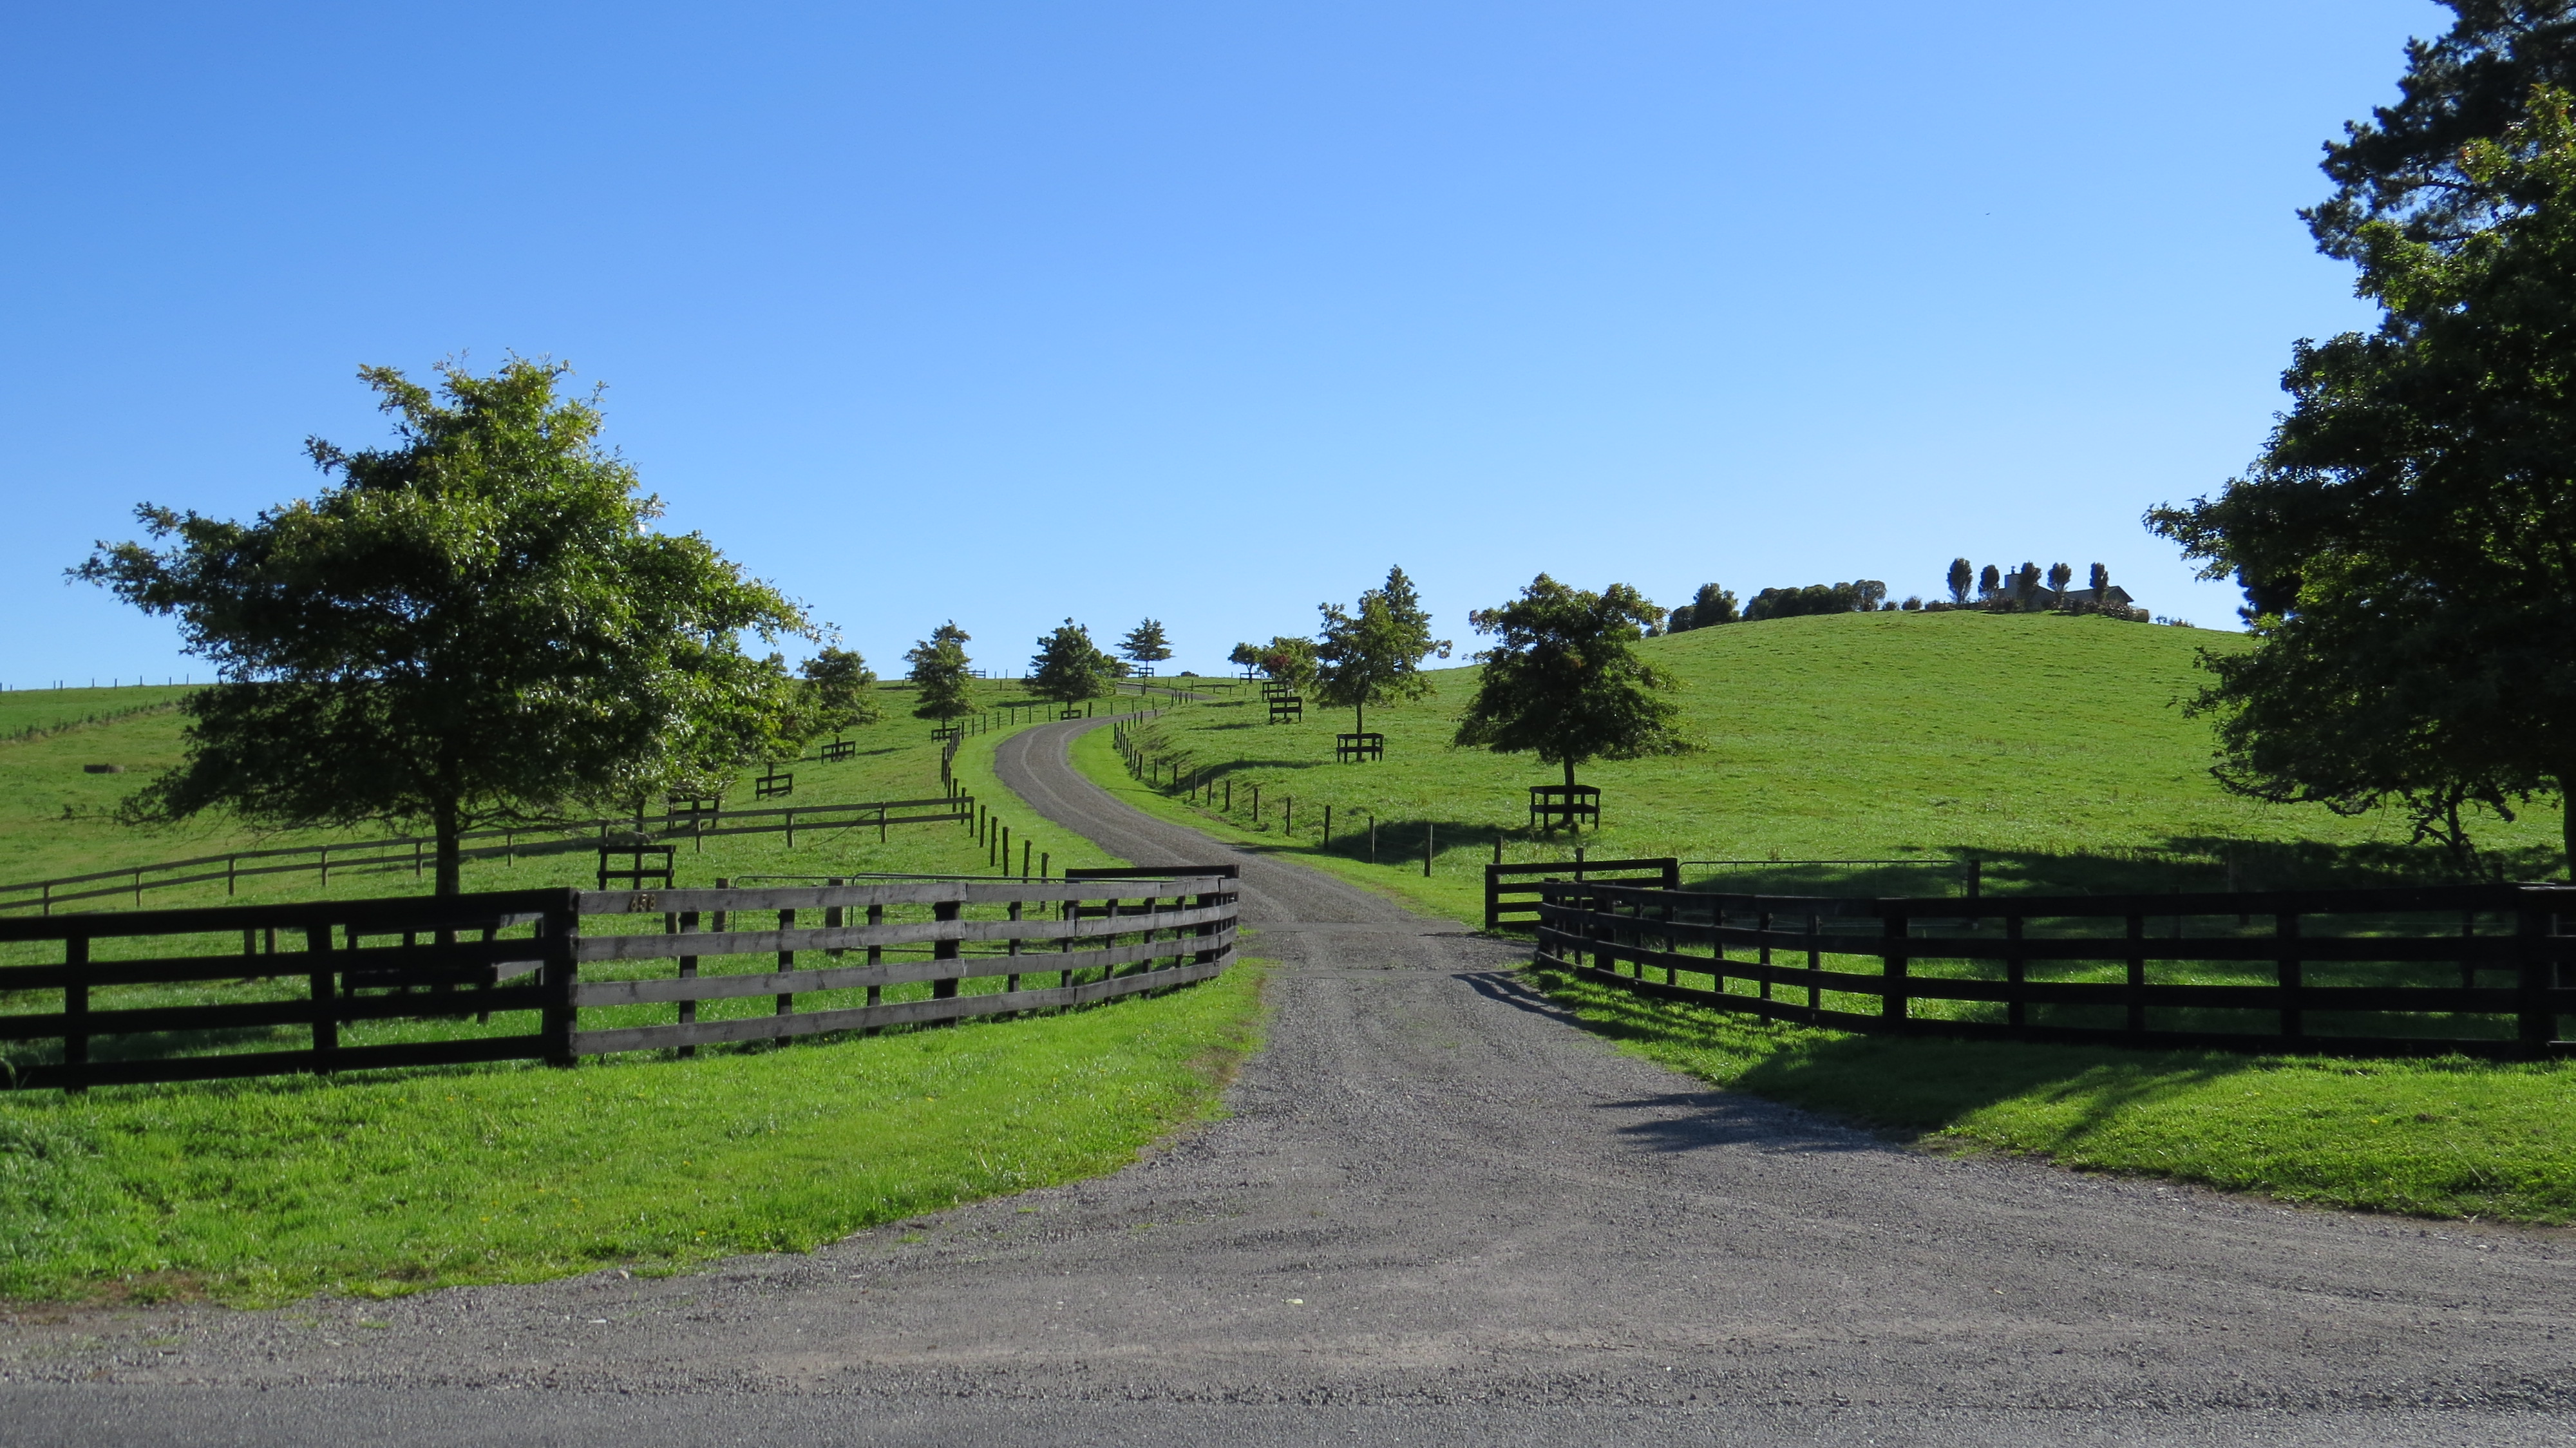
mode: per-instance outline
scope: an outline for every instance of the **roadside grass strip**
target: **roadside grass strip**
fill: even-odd
[[[516,1066],[6,1096],[0,1099],[0,1295],[22,1300],[204,1296],[240,1306],[273,1305],[322,1291],[372,1297],[456,1284],[531,1281],[608,1267],[665,1273],[736,1253],[807,1250],[869,1225],[1114,1170],[1169,1130],[1217,1114],[1220,1089],[1258,1038],[1259,967],[1243,965],[1199,986],[1097,1009],[748,1049],[593,1059],[572,1070]]]
[[[2109,1048],[1866,1036],[1773,1023],[1693,1003],[1656,1000],[1551,969],[1530,972],[1549,994],[1626,1051],[1708,1081],[1871,1126],[1932,1149],[2027,1154],[2078,1170],[2161,1177],[2303,1204],[2447,1218],[2488,1218],[2546,1224],[2576,1223],[2576,1062],[2500,1063],[2457,1058],[2378,1060],[2133,1051]]]

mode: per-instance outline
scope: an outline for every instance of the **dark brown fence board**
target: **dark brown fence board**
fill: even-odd
[[[337,1021],[458,1017],[498,1011],[538,1009],[548,1002],[536,987],[505,987],[486,990],[388,996],[356,996],[338,993],[321,1000],[303,997],[257,1002],[210,1003],[184,1006],[86,1010],[80,1017],[80,1029],[92,1037],[126,1034],[231,1030],[311,1023],[322,1018]],[[64,1013],[0,1013],[0,1040],[48,1039],[62,1035],[69,1021]]]
[[[1917,930],[1912,901],[1709,895],[1585,881],[1548,881],[1537,958],[1651,995],[1693,999],[1777,1018],[1830,1023],[1838,1013],[1770,1000],[1777,987],[1877,1000],[1875,1015],[1843,1012],[1862,1029],[2206,1049],[2467,1051],[2535,1056],[2565,1053],[2572,1044],[2554,1040],[2560,1017],[2576,1013],[2576,991],[2557,976],[2576,956],[2576,938],[2548,933],[2560,907],[2576,900],[2566,887],[2482,886],[2393,890],[2265,892],[2218,896],[1985,897],[1974,910],[2007,926],[2004,940],[1972,940]],[[2462,984],[2309,984],[2305,966],[2332,963],[2457,966]],[[2160,936],[2149,932],[2147,906],[2161,913],[2180,901],[2187,916],[2267,915],[2278,923],[2273,935]],[[2222,1011],[2277,1015],[2279,1034],[2150,1028],[2149,1011]],[[1881,967],[1867,975],[1728,959],[1725,951],[1740,947],[1870,957]],[[2428,1034],[2397,1037],[2312,1031],[2316,1017],[2415,1016]],[[2157,981],[2149,965],[2273,965],[2271,981]],[[2031,1005],[2120,1010],[2122,1026],[2034,1025],[2026,1017]],[[1957,1021],[1916,1013],[1915,999],[2005,1004],[2004,1022]],[[2033,919],[2117,921],[2120,935],[2029,936],[2024,929]],[[2031,980],[2031,962],[2124,967],[2117,980]],[[1765,929],[1780,915],[1878,921],[1878,932]],[[2512,915],[2514,934],[2462,935],[2460,921],[2480,913]],[[1943,973],[1944,966],[1998,964],[2006,978]],[[2480,970],[2514,972],[2512,986],[2474,984]],[[1749,906],[1768,907],[1751,926],[1724,923]],[[1714,988],[1677,985],[1678,975],[1709,976]],[[1759,997],[1724,988],[1737,979],[1760,986]]]
[[[1025,919],[1018,921],[936,921],[780,930],[584,936],[576,944],[576,958],[584,962],[674,958],[683,953],[702,957],[943,942],[1019,940],[1048,942],[1202,924],[1233,919],[1234,905],[1166,909],[1152,914],[1080,919]]]
[[[1134,993],[1165,989],[1212,978],[1221,973],[1228,961],[1147,971],[1074,986],[959,995],[943,998],[777,1016],[753,1016],[683,1025],[618,1028],[580,1032],[575,1037],[575,1050],[586,1055],[759,1040],[961,1019],[973,1016],[1079,1006]]]
[[[16,1068],[12,1083],[30,1089],[136,1084],[288,1074],[310,1074],[318,1069],[315,1052],[299,1050],[252,1052],[97,1062],[77,1066],[39,1064]],[[537,1058],[543,1039],[540,1035],[517,1035],[337,1048],[330,1069],[376,1069],[476,1064]]]
[[[791,990],[808,992],[913,983],[938,979],[967,979],[1086,970],[1234,946],[1236,935],[1230,926],[1215,937],[1190,936],[1179,940],[1158,940],[1087,952],[975,956],[731,975],[701,975],[677,979],[583,982],[577,987],[576,1004],[582,1008],[756,997]],[[1122,933],[1131,933],[1138,927],[1130,921]]]

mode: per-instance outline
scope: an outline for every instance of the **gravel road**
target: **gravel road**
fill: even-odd
[[[1758,1099],[1721,1093],[1607,1049],[1514,979],[1519,951],[1292,865],[1148,819],[1072,774],[1063,751],[1079,723],[1033,729],[1003,744],[1000,775],[1040,812],[1140,864],[1239,859],[1253,953],[1275,960],[1269,1044],[1232,1089],[1232,1114],[1114,1176],[864,1233],[810,1256],[744,1258],[678,1279],[588,1278],[252,1315],[201,1309],[85,1313],[0,1327],[0,1442],[167,1444],[788,1442],[897,1444],[2576,1443],[2570,1235],[2305,1211],[2191,1190],[1919,1154]]]

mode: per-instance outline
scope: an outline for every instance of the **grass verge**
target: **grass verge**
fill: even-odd
[[[1584,1021],[1631,1053],[1709,1081],[1878,1128],[1933,1149],[2031,1154],[2074,1169],[2163,1177],[2305,1204],[2440,1217],[2502,1219],[2545,1224],[2576,1223],[2576,1065],[2495,1063],[2462,1058],[2380,1061],[1887,1038],[1780,1025],[1688,1003],[1657,1001],[1553,970],[1532,977]]]
[[[568,1071],[516,1066],[318,1081],[310,1078],[10,1096],[0,1114],[0,1294],[25,1300],[202,1295],[237,1305],[277,1304],[318,1291],[384,1296],[444,1285],[535,1280],[614,1265],[666,1272],[743,1251],[805,1250],[871,1224],[1113,1170],[1173,1128],[1212,1116],[1233,1066],[1257,1044],[1259,968],[1247,966],[1190,989],[1067,1014],[705,1055],[695,1061],[607,1057]]]

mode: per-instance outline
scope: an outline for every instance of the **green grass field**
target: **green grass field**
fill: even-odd
[[[2194,651],[2241,647],[2236,636],[2084,618],[1955,614],[1811,617],[1697,631],[1644,645],[1685,682],[1680,701],[1705,747],[1687,754],[1588,766],[1579,777],[1604,789],[1604,829],[1584,839],[1592,857],[1679,856],[1687,886],[1792,892],[1956,895],[1963,856],[1982,858],[1988,891],[2035,892],[2327,885],[2444,878],[2440,854],[2408,845],[2403,823],[2233,799],[2209,778],[2210,732],[2172,706],[2195,687]],[[2146,1173],[2372,1210],[2576,1221],[2576,1066],[2233,1057],[1858,1037],[1761,1023],[1711,1008],[1648,1001],[1552,974],[1548,987],[1626,1049],[1720,1083],[1829,1111],[1944,1148],[2036,1153],[2085,1169]],[[1076,748],[1077,764],[1137,807],[1287,856],[1463,922],[1479,921],[1484,862],[1567,857],[1568,842],[1527,833],[1524,787],[1550,778],[1534,761],[1446,747],[1472,676],[1450,669],[1429,699],[1368,715],[1389,748],[1384,763],[1334,764],[1332,735],[1353,728],[1347,713],[1272,726],[1257,700],[1186,705],[1138,729],[1157,782],[1135,778],[1101,735]],[[2540,809],[2480,837],[2523,878],[2558,876],[2556,810]],[[1171,769],[1218,780],[1214,801],[1170,786]],[[1426,825],[1436,850],[1430,874],[1421,867]],[[1913,862],[1863,865],[1798,864],[1812,859]]]
[[[204,1293],[229,1302],[276,1302],[321,1289],[376,1294],[458,1282],[527,1280],[610,1264],[664,1270],[734,1252],[803,1248],[875,1222],[1115,1168],[1160,1134],[1214,1111],[1221,1083],[1255,1038],[1259,971],[1253,967],[1190,990],[1064,1014],[704,1052],[687,1062],[660,1051],[592,1060],[569,1072],[520,1065],[164,1086],[0,1095],[0,1295],[35,1298]],[[113,800],[180,753],[179,716],[163,712],[0,745],[0,859],[66,873],[276,840],[217,821],[178,832],[114,824]],[[970,829],[930,824],[872,829],[719,837],[677,856],[682,885],[892,872],[995,874]],[[939,796],[938,748],[902,691],[887,691],[888,720],[848,736],[861,747],[850,761],[796,765],[795,803]],[[1052,867],[1122,863],[1038,821],[992,783],[989,762],[999,731],[970,736],[955,763],[964,786],[1050,857]],[[467,890],[589,884],[594,857],[582,852],[467,864]],[[526,1013],[496,1012],[489,1024],[390,1020],[344,1026],[346,1045],[532,1029]],[[297,990],[295,983],[99,989],[96,1008],[169,1005]],[[408,871],[334,874],[328,898],[405,894],[424,888]],[[242,900],[324,898],[318,878],[307,873],[245,882]],[[287,1028],[187,1042],[198,1049],[250,1050],[297,1044]],[[147,906],[223,903],[222,884],[150,892]],[[664,1019],[664,1006],[584,1012],[584,1029]],[[95,1058],[157,1046],[151,1039],[99,1038]],[[760,999],[705,1004],[702,1020],[771,1006]],[[764,958],[708,958],[704,973],[772,967]],[[33,992],[0,1010],[58,1010],[58,992]],[[808,1009],[857,1003],[858,991],[804,995]],[[80,763],[127,762],[126,775],[84,775]],[[50,1042],[21,1045],[12,1059],[49,1059]],[[37,960],[38,947],[0,947],[0,958]],[[982,687],[988,701],[1020,697],[1013,685]],[[928,991],[918,984],[886,988],[889,1002]]]

